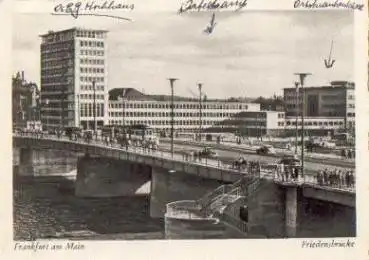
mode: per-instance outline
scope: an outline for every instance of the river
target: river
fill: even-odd
[[[13,184],[14,186],[13,196],[14,210],[13,209],[14,240],[20,241],[25,240],[31,240],[43,238],[62,238],[111,240],[118,239],[164,239],[164,225],[163,220],[155,219],[151,219],[149,215],[149,195],[139,195],[132,197],[98,198],[79,198],[74,195],[73,184],[73,180],[69,180],[62,176],[51,176],[25,177],[15,176]]]

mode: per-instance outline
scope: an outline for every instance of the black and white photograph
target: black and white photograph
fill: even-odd
[[[65,2],[55,2],[49,13],[15,12],[13,16],[12,45],[12,96],[13,238],[14,242],[49,240],[202,240],[225,239],[356,238],[356,127],[354,55],[354,12],[345,9],[304,11],[298,10],[247,10],[245,1],[219,2],[219,8],[194,1],[174,2],[173,9],[143,12],[131,1],[85,1],[68,9]],[[308,239],[300,246],[311,247]]]

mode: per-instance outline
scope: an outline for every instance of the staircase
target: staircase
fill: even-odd
[[[223,222],[236,228],[243,233],[247,233],[247,224],[240,220],[239,217],[231,213],[224,213],[225,209],[240,199],[244,199],[249,197],[253,195],[258,188],[260,184],[260,178],[257,177],[251,180],[249,177],[241,178],[241,179],[233,184],[227,185],[223,185],[199,199],[196,203],[199,205],[200,211],[201,216],[207,218],[216,218]]]

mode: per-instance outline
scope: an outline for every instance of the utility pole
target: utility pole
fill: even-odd
[[[48,109],[44,112],[46,112],[46,125],[45,130],[49,131],[47,130],[49,130],[48,117],[49,119],[48,115],[49,117],[48,113]],[[49,99],[47,99],[45,100],[46,108],[48,108],[49,103]]]
[[[122,91],[122,122],[123,130],[125,133],[125,95],[126,91],[124,88]]]
[[[305,104],[305,93],[304,88],[305,78],[310,75],[312,74],[310,73],[295,73],[295,75],[298,75],[300,80],[300,84],[302,93],[301,112],[301,119],[302,125],[301,129],[302,131],[301,136],[301,141],[302,145],[301,150],[301,159],[302,163],[301,176],[304,177],[304,136],[305,138],[304,129],[304,124]]]
[[[296,94],[296,98],[295,103],[296,101],[295,118],[295,137],[295,153],[297,156],[298,150],[298,120],[300,108],[299,103],[299,92],[298,85],[299,87],[299,82],[295,82]]]
[[[202,132],[202,83],[198,83],[199,95],[199,141],[202,141],[202,136],[201,138]]]
[[[174,151],[174,82],[179,79],[173,78],[169,78],[171,90],[171,155],[173,159]]]
[[[93,105],[93,109],[94,123],[94,129],[95,139],[97,139],[97,129],[96,112],[96,90],[95,81],[92,81],[92,85],[94,93]]]

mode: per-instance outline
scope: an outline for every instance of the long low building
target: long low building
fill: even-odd
[[[168,131],[171,127],[171,96],[166,96],[146,95],[132,88],[125,89],[114,89],[109,92],[109,104],[108,111],[109,125],[130,125],[143,124],[148,125],[155,130]],[[174,97],[174,129],[178,132],[197,132],[201,128],[204,130],[235,116],[239,113],[245,111],[255,112],[260,111],[260,104],[247,101],[235,100],[203,100],[201,106],[201,119],[200,116],[200,101],[195,99],[180,97]]]

